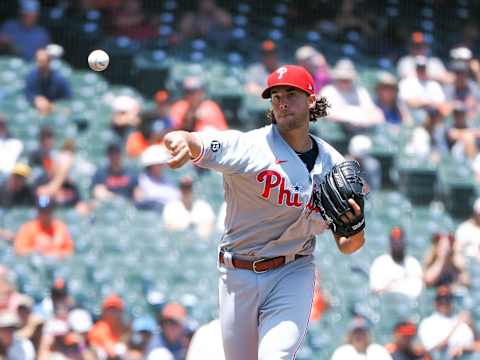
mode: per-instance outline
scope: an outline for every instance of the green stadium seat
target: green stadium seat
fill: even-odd
[[[110,62],[109,66],[103,73],[106,78],[113,84],[133,84],[133,76],[132,72],[133,66],[133,60],[134,54],[138,52],[139,44],[125,37],[121,37],[117,38],[111,38],[107,39],[100,44],[100,47],[109,54],[110,58],[115,60]]]
[[[454,160],[450,158],[444,158],[439,168],[439,179],[440,191],[442,199],[445,204],[446,208],[452,216],[458,219],[465,219],[470,216],[473,203],[477,197],[473,172],[468,165]]]
[[[133,60],[133,73],[134,83],[141,93],[147,98],[151,98],[157,90],[165,88],[165,85],[169,75],[171,64],[163,51],[157,50],[158,51],[144,52],[139,53]]]
[[[349,139],[345,132],[339,124],[328,121],[318,121],[314,126],[315,131],[317,132],[320,137],[326,141],[331,145],[337,149],[341,154],[348,154],[348,149]]]
[[[428,204],[436,198],[437,168],[433,164],[422,162],[419,159],[403,157],[397,162],[397,167],[399,174],[399,188],[415,205],[424,205]]]

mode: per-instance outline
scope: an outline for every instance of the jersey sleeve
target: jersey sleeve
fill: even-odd
[[[246,134],[236,130],[228,130],[224,131],[214,131],[196,132],[195,135],[201,140],[201,152],[197,158],[193,159],[193,163],[197,166],[214,170],[227,174],[231,174],[243,172],[248,167],[250,155],[252,148],[251,143]]]

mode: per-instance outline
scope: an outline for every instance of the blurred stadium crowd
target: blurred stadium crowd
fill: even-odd
[[[308,1],[54,0],[19,0],[0,3],[0,270],[0,359],[223,359],[217,316],[216,244],[222,232],[225,209],[220,175],[191,166],[174,173],[162,163],[169,157],[162,146],[162,138],[170,130],[205,131],[232,128],[246,130],[263,125],[269,104],[259,98],[269,73],[286,62],[303,65],[314,75],[317,94],[327,97],[331,105],[329,116],[314,125],[312,130],[349,157],[360,161],[370,192],[366,210],[367,246],[351,258],[340,255],[329,235],[319,237],[316,251],[317,283],[308,336],[297,358],[343,360],[480,359],[480,92],[479,29],[480,7],[477,2],[464,0]],[[110,67],[100,75],[86,68],[87,53],[98,47],[110,54]]]

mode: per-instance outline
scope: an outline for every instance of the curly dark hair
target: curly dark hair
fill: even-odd
[[[315,106],[311,109],[310,110],[310,121],[316,121],[320,118],[327,116],[328,114],[327,110],[330,106],[330,105],[326,97],[322,96],[316,100]],[[271,108],[267,110],[266,114],[267,120],[271,121],[269,122],[275,125],[276,121],[276,120],[272,108]]]

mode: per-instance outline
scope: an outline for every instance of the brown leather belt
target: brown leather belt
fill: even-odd
[[[286,256],[280,256],[272,258],[261,258],[257,260],[253,261],[245,260],[237,258],[233,254],[232,259],[232,263],[235,268],[248,270],[252,271],[256,273],[262,273],[285,265],[286,260]],[[219,256],[219,261],[221,264],[225,264],[224,257],[224,253],[220,251]],[[296,254],[294,260],[304,257],[308,255],[300,255]]]

